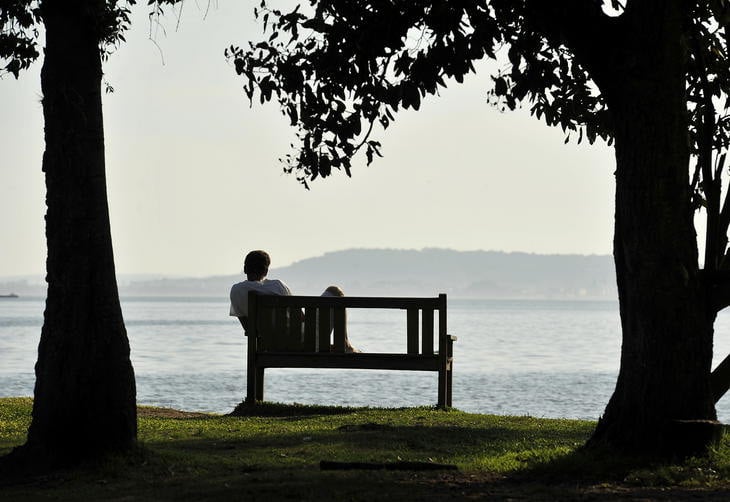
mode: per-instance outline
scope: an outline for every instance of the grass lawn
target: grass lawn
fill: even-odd
[[[444,412],[429,408],[388,409],[319,407],[265,404],[254,415],[224,416],[139,407],[139,450],[130,455],[108,458],[103,463],[29,479],[0,479],[0,501],[49,500],[255,500],[315,500],[322,501],[523,499],[594,500],[636,499],[645,500],[672,500],[692,498],[730,500],[730,442],[726,439],[708,459],[691,459],[678,465],[655,465],[578,450],[594,426],[593,422],[470,414],[457,411]],[[0,403],[0,456],[23,442],[30,419],[30,398],[1,398]],[[320,461],[377,463],[385,466],[407,461],[456,465],[459,470],[320,470]]]

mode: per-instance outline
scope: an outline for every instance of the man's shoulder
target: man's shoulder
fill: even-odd
[[[277,279],[264,279],[264,285],[265,289],[273,293],[284,295],[290,295],[291,293],[289,287],[281,281]]]
[[[289,289],[282,281],[275,279],[265,279],[262,281],[251,281],[247,280],[234,284],[231,288],[232,293],[254,291],[266,294],[272,294],[287,295],[291,294]]]
[[[248,290],[252,289],[251,282],[252,281],[241,281],[243,282],[236,283],[231,286],[231,290]]]

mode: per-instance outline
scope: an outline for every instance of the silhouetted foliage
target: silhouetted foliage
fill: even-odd
[[[38,37],[38,26],[40,19],[37,3],[8,0],[1,0],[0,5],[0,61],[7,61],[2,71],[11,73],[17,78],[21,70],[27,69],[30,65],[39,55],[36,45],[36,41]]]
[[[272,7],[264,0],[254,12],[269,37],[244,48],[231,45],[225,52],[245,81],[244,90],[251,103],[257,96],[261,104],[275,99],[296,130],[301,144],[294,155],[286,155],[286,172],[295,172],[302,183],[330,175],[334,167],[351,176],[352,159],[364,146],[368,164],[380,153],[381,142],[371,139],[376,124],[387,130],[399,108],[418,110],[426,95],[435,95],[451,79],[460,84],[467,73],[475,72],[474,63],[486,57],[499,59],[505,66],[491,77],[495,85],[488,91],[489,101],[504,110],[514,110],[524,102],[535,117],[566,132],[566,143],[575,132],[579,144],[585,137],[591,144],[600,138],[612,144],[612,116],[592,78],[570,50],[561,43],[560,34],[538,15],[544,9],[529,1],[494,0],[489,2],[453,1],[310,1],[311,10],[305,14],[301,4],[288,13]],[[686,28],[691,49],[687,70],[688,108],[692,115],[691,127],[692,153],[698,155],[701,150],[705,103],[709,105],[714,152],[726,149],[730,140],[730,118],[727,114],[729,78],[725,32],[718,24],[727,8],[725,0],[719,0],[694,6]],[[572,2],[564,2],[562,15],[567,19],[578,18],[588,8],[591,16],[601,16],[604,2],[622,13],[622,1],[590,1],[572,14]],[[719,109],[705,96],[725,100]],[[701,170],[695,178],[696,187],[703,178]],[[706,203],[700,189],[698,205]]]

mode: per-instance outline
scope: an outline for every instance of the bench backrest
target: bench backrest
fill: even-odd
[[[291,296],[266,295],[250,292],[248,297],[249,305],[248,330],[249,343],[255,340],[257,351],[297,352],[345,352],[346,309],[358,308],[375,309],[398,309],[406,311],[407,354],[433,355],[436,348],[443,354],[446,349],[446,294],[425,298]],[[438,312],[438,328],[434,325],[435,312]],[[390,352],[399,352],[394,346]]]

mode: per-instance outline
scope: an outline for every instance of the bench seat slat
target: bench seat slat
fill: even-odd
[[[316,308],[310,307],[305,309],[304,330],[304,335],[303,350],[307,352],[315,352],[317,348],[316,317],[317,313]]]
[[[257,314],[257,321],[259,336],[259,343],[258,350],[274,350],[275,348],[274,344],[275,330],[274,315],[271,310],[266,311],[262,309],[262,311]]]
[[[318,311],[318,352],[323,353],[329,353],[331,346],[330,340],[331,326],[331,308],[320,308]]]
[[[288,320],[287,309],[283,308],[276,308],[275,311],[274,336],[274,350],[291,350],[288,341]]]
[[[302,353],[269,352],[257,354],[256,363],[258,367],[277,368],[328,368],[351,369],[390,369],[424,371],[435,371],[439,370],[440,360],[437,354],[428,358],[420,355],[365,353],[346,354],[330,353]]]
[[[422,309],[422,340],[421,353],[425,355],[434,355],[434,309]]]
[[[409,308],[407,311],[407,354],[419,354],[419,325],[418,327],[419,319],[419,310],[416,308]]]
[[[333,338],[334,352],[345,353],[346,318],[345,309],[339,308],[335,308],[333,311],[333,318],[334,322],[333,331]]]

